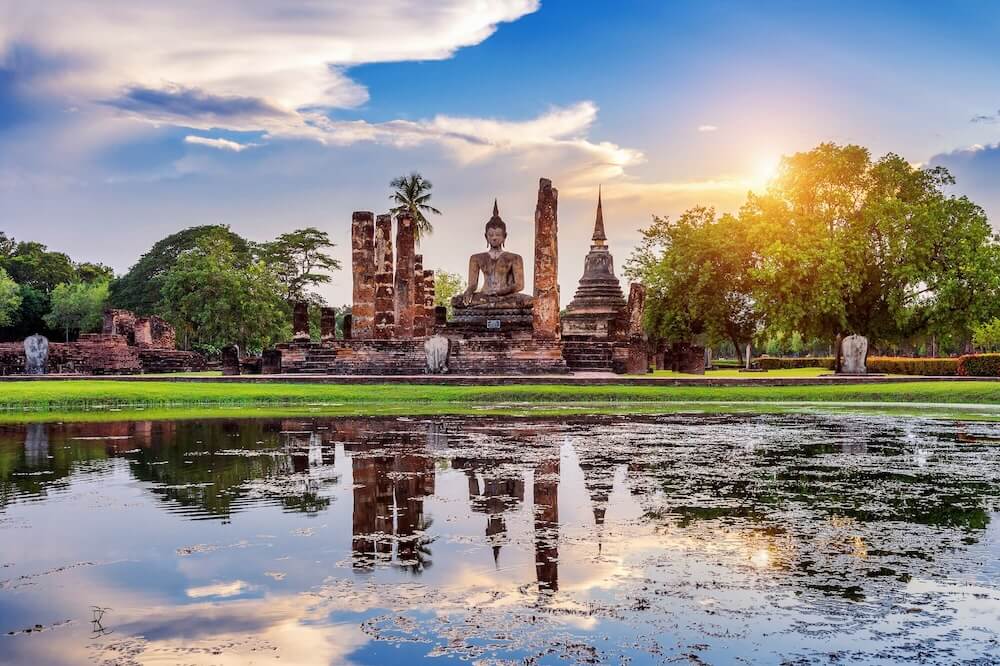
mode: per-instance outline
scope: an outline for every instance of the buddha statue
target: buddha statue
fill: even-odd
[[[507,236],[506,226],[499,214],[497,204],[495,200],[493,214],[485,228],[485,237],[489,247],[488,251],[470,256],[468,286],[464,293],[456,296],[452,299],[452,305],[457,310],[494,311],[508,310],[530,311],[533,301],[532,296],[522,292],[525,283],[523,261],[520,255],[503,250],[503,246]],[[483,278],[483,285],[479,288],[480,274]]]

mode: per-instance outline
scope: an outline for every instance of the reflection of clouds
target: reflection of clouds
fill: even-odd
[[[240,595],[255,588],[245,581],[238,580],[227,582],[221,582],[208,585],[188,588],[185,594],[190,598],[196,599],[208,597],[217,597],[226,598]]]

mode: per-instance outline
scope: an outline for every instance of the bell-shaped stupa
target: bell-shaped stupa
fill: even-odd
[[[614,320],[619,316],[626,304],[619,280],[614,273],[614,261],[607,245],[607,238],[604,223],[601,195],[599,191],[595,223],[591,246],[584,263],[584,271],[574,297],[563,316],[563,334],[569,336],[608,337]]]

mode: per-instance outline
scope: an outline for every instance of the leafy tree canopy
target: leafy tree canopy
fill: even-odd
[[[166,275],[174,266],[181,255],[194,249],[203,238],[217,238],[225,240],[231,245],[235,267],[245,267],[252,262],[251,248],[247,241],[233,232],[226,225],[203,225],[182,230],[159,241],[124,275],[111,283],[111,302],[114,307],[128,309],[143,315],[155,314],[157,306],[161,300],[161,291]]]
[[[762,195],[751,194],[740,212],[754,255],[750,276],[754,299],[769,328],[831,339],[837,334],[860,333],[878,342],[933,331],[966,330],[994,308],[1000,288],[1000,253],[983,210],[965,197],[949,195],[945,190],[955,182],[944,167],[917,169],[893,153],[874,161],[865,147],[828,144],[783,159],[778,175]]]
[[[451,301],[453,297],[465,291],[466,285],[464,279],[458,274],[445,271],[439,269],[435,271],[434,280],[435,291],[434,294],[434,304],[437,306],[446,306],[450,313],[452,308]]]
[[[72,282],[76,277],[75,267],[68,255],[60,252],[51,252],[44,244],[32,241],[15,243],[9,239],[13,244],[10,250],[0,261],[6,271],[18,284],[32,287],[47,293],[51,292],[58,284]]]
[[[68,343],[72,331],[89,332],[99,330],[102,324],[103,313],[108,300],[109,286],[107,280],[93,283],[79,282],[59,284],[50,295],[51,311],[43,317],[45,322],[51,329],[62,329]]]
[[[158,309],[175,325],[181,338],[189,346],[220,348],[234,342],[245,350],[258,351],[290,336],[289,314],[285,297],[285,286],[265,262],[257,260],[246,261],[239,247],[224,234],[207,234],[196,241],[194,247],[181,255],[162,278],[162,300]]]
[[[328,254],[325,250],[336,246],[330,241],[328,233],[312,227],[308,227],[278,236],[274,241],[260,245],[260,256],[271,268],[285,287],[285,296],[287,300],[307,300],[310,295],[309,288],[328,283],[333,279],[329,272],[341,268],[340,262]],[[321,302],[321,299],[312,294],[314,300]]]
[[[652,226],[642,230],[643,240],[627,262],[626,274],[647,286],[645,327],[653,337],[667,341],[685,341],[704,334],[712,344],[728,340],[739,350],[756,332],[759,322],[754,306],[748,274],[751,256],[744,226],[732,215],[717,216],[712,208],[689,209],[675,221],[662,217],[654,217]]]
[[[14,322],[21,304],[22,298],[19,285],[12,279],[2,267],[0,267],[0,327],[7,326]]]

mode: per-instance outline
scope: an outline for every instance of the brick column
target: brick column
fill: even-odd
[[[424,308],[424,292],[423,259],[422,254],[414,254],[413,292],[414,316],[413,333],[414,337],[423,337],[427,335],[427,325],[426,314]]]
[[[398,338],[411,338],[414,333],[414,259],[415,253],[414,224],[412,219],[407,215],[400,215],[397,220],[395,281],[395,312],[396,330]]]
[[[629,295],[627,303],[627,323],[626,334],[628,339],[632,339],[643,336],[643,327],[642,323],[646,293],[645,287],[640,283],[633,282],[630,286]]]
[[[558,192],[552,185],[550,180],[542,178],[539,185],[538,197],[535,214],[533,336],[537,339],[557,339],[559,334],[558,238],[557,205]]]
[[[372,337],[374,325],[375,303],[374,221],[372,212],[359,211],[352,214],[352,253],[353,297],[352,312],[354,337],[363,339]]]
[[[336,338],[336,309],[331,307],[321,307],[320,327],[321,331],[321,341],[325,342]]]
[[[395,337],[394,261],[393,255],[392,224],[391,216],[387,214],[377,216],[375,228],[375,258],[376,262],[375,285],[375,308],[374,337],[380,339],[390,339]]]
[[[433,270],[429,269],[423,270],[424,290],[424,314],[426,323],[427,335],[432,335],[436,324],[435,311],[435,274]]]
[[[308,303],[301,301],[297,301],[293,303],[293,341],[298,342],[306,342],[310,341],[310,331],[309,320]]]

